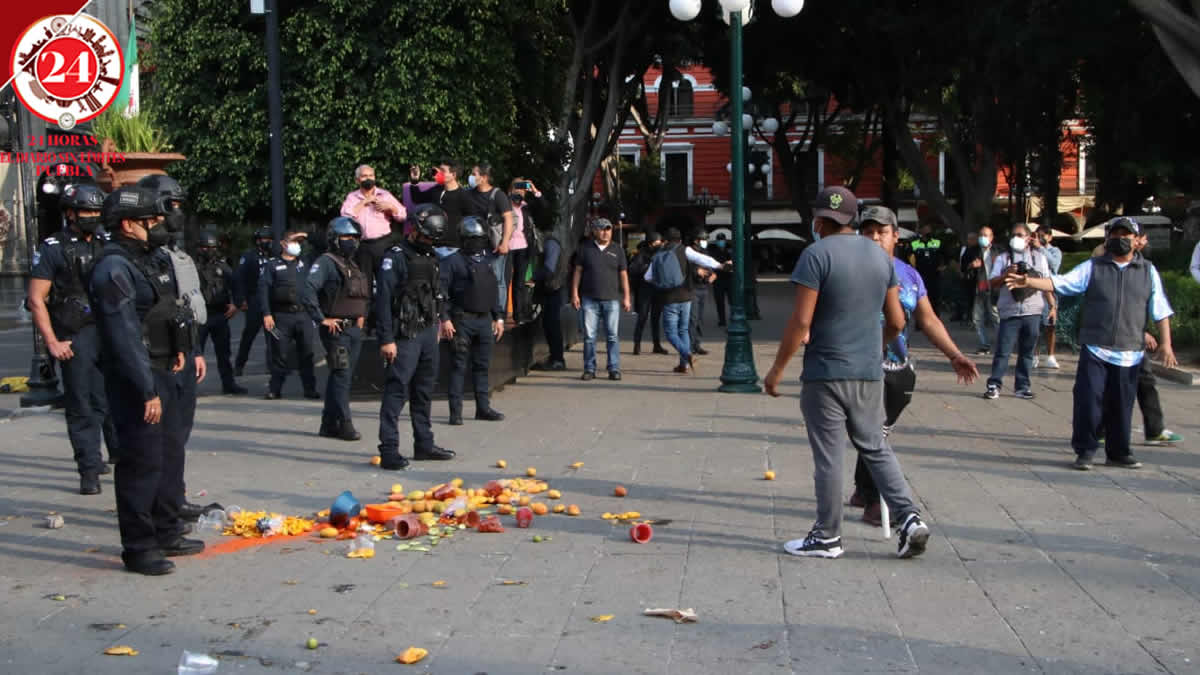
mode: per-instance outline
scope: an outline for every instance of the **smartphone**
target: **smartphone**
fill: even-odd
[[[531,190],[533,186],[530,181],[519,181],[513,186],[517,189]]]

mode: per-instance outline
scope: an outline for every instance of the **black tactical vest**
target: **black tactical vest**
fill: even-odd
[[[273,283],[270,290],[269,302],[273,312],[291,312],[300,311],[299,303],[300,281],[298,270],[299,258],[289,261],[277,258],[270,261],[269,265],[273,268]]]
[[[457,299],[462,310],[474,313],[486,313],[491,311],[496,305],[499,289],[499,285],[494,272],[486,259],[475,261],[471,257],[460,251],[468,270],[468,280],[461,297]]]
[[[72,237],[64,233],[62,251],[68,267],[67,273],[56,276],[52,283],[48,310],[57,332],[73,334],[96,321],[91,311],[87,293],[87,287],[92,270],[99,259],[105,242],[95,235],[88,242],[79,237]]]
[[[227,275],[224,266],[218,260],[203,262],[198,271],[201,283],[201,291],[207,308],[219,309],[223,313],[225,307],[232,302],[231,295],[230,280]]]
[[[153,255],[137,256],[122,246],[108,248],[106,254],[115,254],[124,256],[143,274],[153,290],[154,301],[141,318],[143,344],[147,349],[152,369],[169,370],[176,354],[181,352],[190,357],[194,347],[194,319],[190,309],[185,301],[177,297],[174,280],[165,266],[160,265]]]
[[[322,311],[328,318],[347,319],[355,319],[366,315],[370,293],[370,287],[366,278],[353,260],[348,260],[327,252],[322,257],[328,259],[340,272],[340,281],[335,289],[328,288],[334,284],[328,284],[322,294]]]
[[[415,337],[438,320],[438,301],[440,296],[439,279],[439,265],[436,255],[432,250],[427,253],[419,251],[403,243],[394,247],[391,251],[401,253],[405,256],[407,268],[407,280],[405,286],[393,296],[392,308],[395,325],[395,333],[398,337],[408,339]]]

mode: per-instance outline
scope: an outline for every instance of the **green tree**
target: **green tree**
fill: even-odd
[[[490,0],[298,0],[280,4],[285,170],[290,217],[320,221],[334,214],[352,183],[352,168],[364,162],[375,166],[383,184],[397,188],[407,177],[409,163],[429,164],[443,157],[489,161],[500,170],[541,175],[529,169],[545,165],[549,117],[544,110],[561,82],[545,53],[555,48],[558,30],[545,14],[562,3],[546,0],[515,3]],[[190,158],[172,171],[193,192],[198,212],[238,222],[267,219],[269,208],[264,30],[261,18],[249,14],[247,4],[208,0],[157,0],[154,8],[150,60],[155,68],[153,100],[173,145]]]

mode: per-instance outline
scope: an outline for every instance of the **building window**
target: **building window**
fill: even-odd
[[[669,116],[675,118],[689,118],[694,116],[694,88],[690,80],[683,78],[672,82],[671,93],[671,100],[669,108]]]
[[[690,180],[690,154],[685,152],[665,152],[664,156],[663,169],[666,192],[665,196],[667,203],[680,203],[687,202],[690,198],[689,184]]]

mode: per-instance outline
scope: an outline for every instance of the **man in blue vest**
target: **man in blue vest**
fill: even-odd
[[[1166,298],[1160,277],[1153,264],[1134,251],[1134,239],[1142,230],[1134,218],[1121,217],[1106,223],[1105,255],[1083,262],[1066,274],[1039,279],[1011,272],[1006,275],[1005,283],[1011,288],[1031,288],[1065,295],[1084,295],[1078,341],[1082,346],[1075,382],[1072,446],[1077,456],[1073,466],[1082,472],[1092,469],[1092,458],[1099,446],[1097,430],[1103,428],[1105,432],[1106,465],[1131,469],[1141,468],[1130,449],[1132,411],[1139,373],[1144,364],[1145,348],[1144,328],[1148,317],[1155,322],[1160,335],[1158,353],[1169,368],[1178,364],[1172,348],[1170,318],[1173,313]]]

